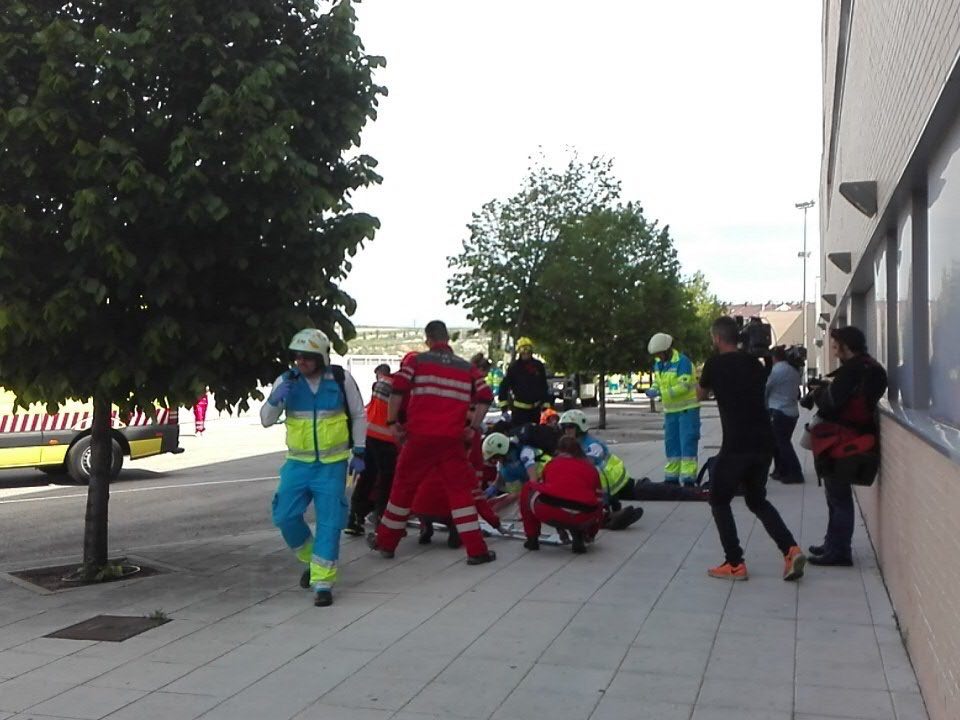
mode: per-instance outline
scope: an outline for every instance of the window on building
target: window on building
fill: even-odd
[[[899,395],[896,399],[908,407],[912,406],[914,398],[914,384],[913,371],[914,367],[912,306],[913,290],[912,256],[913,252],[912,225],[912,214],[908,208],[901,215],[898,227],[897,254],[897,343],[899,366],[895,368],[896,384]]]
[[[867,319],[871,324],[873,345],[868,349],[880,362],[886,366],[888,362],[887,289],[887,255],[885,246],[881,246],[875,255],[874,264],[873,307],[874,311],[872,319]]]
[[[930,334],[930,386],[931,414],[938,420],[960,427],[960,119],[944,137],[943,144],[931,161],[928,173],[928,243]]]

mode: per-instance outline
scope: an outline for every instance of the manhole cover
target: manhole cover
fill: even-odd
[[[165,618],[100,615],[44,636],[49,638],[98,641],[121,642],[170,621]]]

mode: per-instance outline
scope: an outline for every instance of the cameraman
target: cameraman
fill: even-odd
[[[793,446],[792,437],[799,418],[798,398],[800,385],[802,380],[800,371],[788,361],[786,349],[782,346],[776,346],[771,351],[773,366],[767,379],[765,391],[766,404],[769,411],[775,440],[774,455],[774,469],[770,477],[786,484],[803,483],[804,479],[801,465]]]
[[[831,350],[842,366],[827,376],[832,381],[825,384],[817,384],[804,400],[804,407],[816,404],[818,418],[863,433],[878,433],[876,418],[877,404],[887,388],[887,376],[883,367],[867,353],[865,337],[862,331],[852,325],[831,330]],[[851,481],[832,472],[831,464],[818,464],[818,474],[822,475],[828,509],[828,524],[823,545],[810,547],[810,563],[817,565],[848,566],[853,565],[851,545],[854,528],[854,505]]]
[[[724,563],[707,571],[711,577],[745,580],[748,575],[733,513],[730,505],[741,483],[747,507],[760,520],[769,536],[775,541],[784,559],[783,580],[797,580],[802,576],[806,559],[778,512],[766,497],[767,475],[773,452],[774,440],[764,400],[765,372],[759,359],[738,349],[738,326],[733,318],[724,316],[714,321],[711,328],[712,340],[717,353],[708,359],[702,371],[697,394],[702,400],[712,391],[716,398],[722,427],[722,445],[713,467],[709,500],[725,555]]]

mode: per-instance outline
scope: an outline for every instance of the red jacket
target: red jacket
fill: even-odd
[[[571,501],[586,506],[600,506],[603,501],[603,493],[599,473],[591,462],[586,459],[561,456],[554,458],[545,465],[541,481],[531,484],[531,490],[559,499]]]
[[[409,403],[406,408],[406,430],[412,434],[448,437],[462,437],[467,413],[472,403],[491,404],[493,396],[480,371],[472,366],[468,361],[455,355],[448,345],[437,345],[429,351],[405,358],[400,369],[392,378],[393,392],[409,395]]]

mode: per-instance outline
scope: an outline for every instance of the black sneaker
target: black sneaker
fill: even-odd
[[[462,543],[459,533],[454,525],[450,525],[448,531],[447,544],[448,548],[457,549],[461,547]]]
[[[425,521],[421,521],[421,524],[418,541],[419,545],[426,545],[431,543],[434,532],[434,529],[432,523]]]
[[[487,551],[485,554],[476,556],[468,556],[466,563],[469,565],[478,565],[496,561],[496,553],[493,551]]]
[[[813,555],[822,555],[826,553],[826,545],[812,545],[808,547],[809,554]]]
[[[303,589],[309,589],[311,586],[311,578],[310,567],[304,570],[300,577],[299,582],[299,586]]]
[[[535,537],[526,539],[523,545],[525,549],[532,551],[538,551],[540,548],[539,539]]]
[[[587,550],[584,538],[583,533],[578,531],[572,531],[572,552],[575,554],[582,554],[587,552]]]
[[[362,520],[355,514],[351,513],[347,525],[344,529],[344,533],[351,536],[360,536],[364,535],[364,526]]]
[[[333,598],[331,590],[318,590],[315,595],[314,605],[318,607],[325,607],[333,605]]]
[[[392,559],[395,555],[394,551],[381,549],[377,544],[377,537],[376,533],[369,533],[365,538],[370,549],[378,551],[381,556],[386,559]]]

